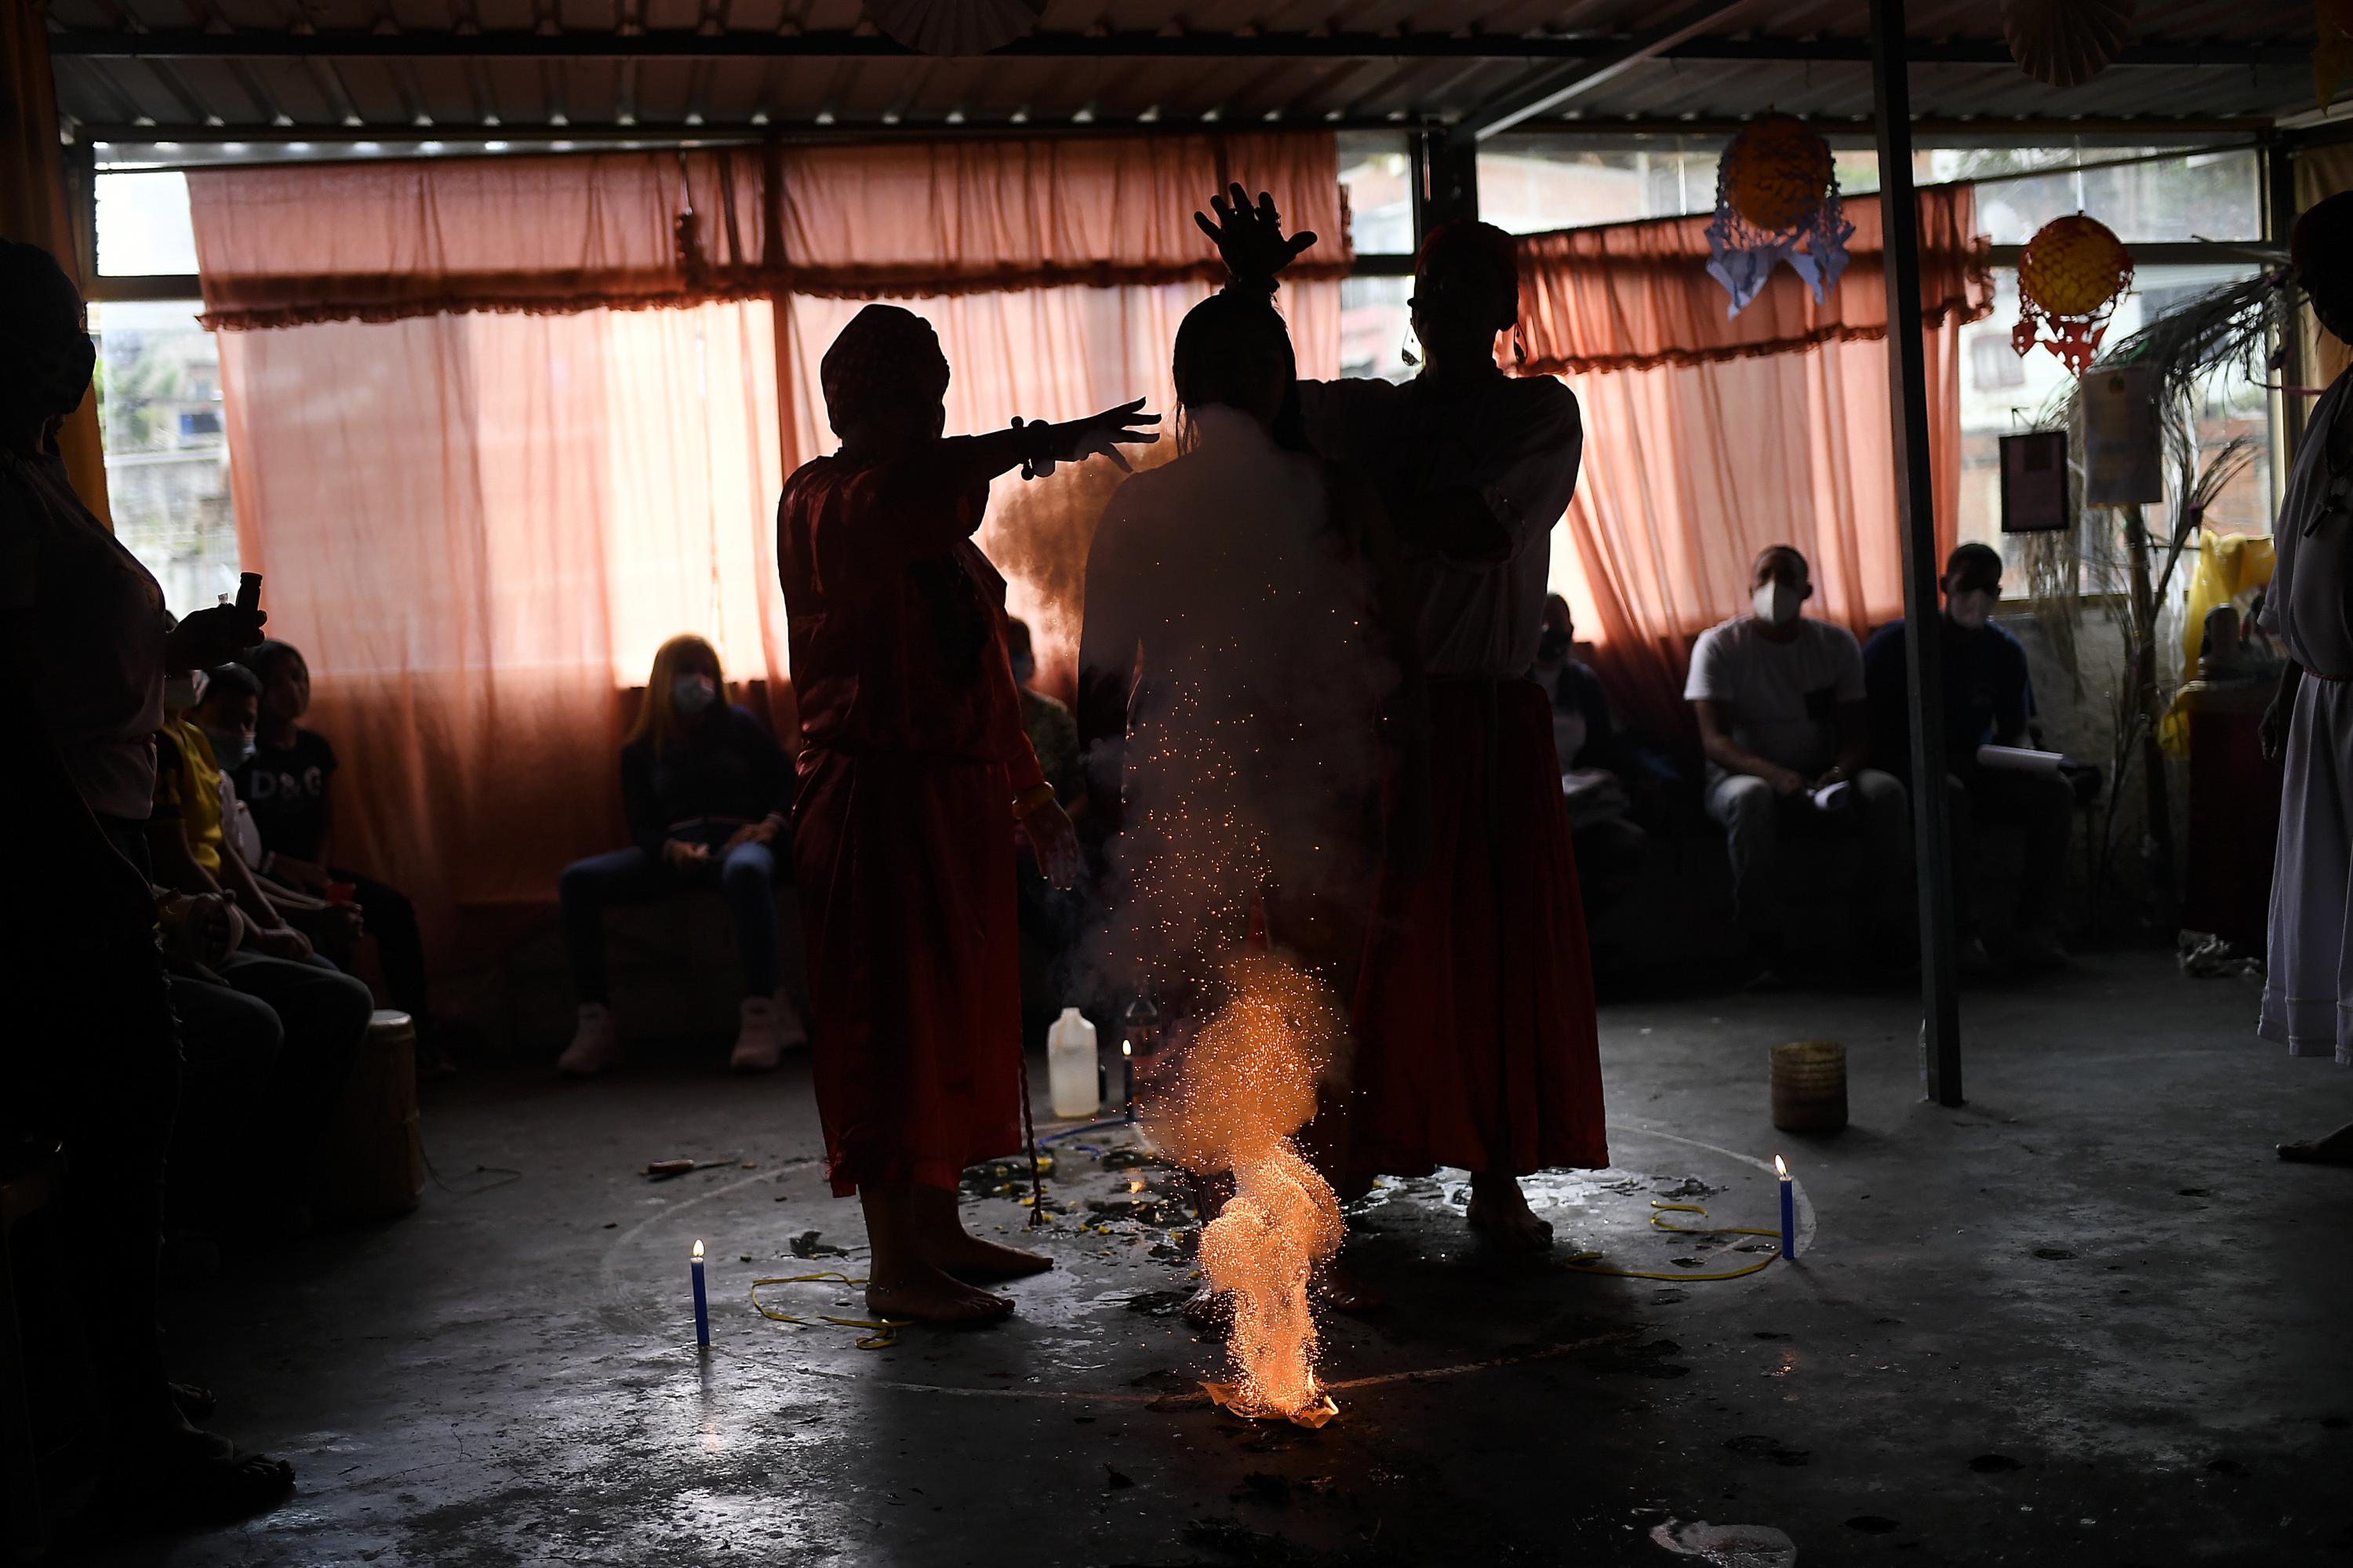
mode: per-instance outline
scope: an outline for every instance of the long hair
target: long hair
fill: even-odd
[[[1227,290],[1209,296],[1192,308],[1181,321],[1172,350],[1172,377],[1179,400],[1178,450],[1183,453],[1194,445],[1188,413],[1196,407],[1222,400],[1240,371],[1234,362],[1254,348],[1277,347],[1287,392],[1272,433],[1278,445],[1293,450],[1306,450],[1303,420],[1297,405],[1295,353],[1284,320],[1271,300]]]
[[[671,687],[688,659],[699,655],[698,662],[706,662],[720,690],[720,701],[725,701],[725,680],[716,652],[707,641],[697,634],[686,633],[672,637],[658,648],[636,719],[625,737],[627,744],[648,743],[658,755],[675,747],[685,736],[685,723],[674,705]]]

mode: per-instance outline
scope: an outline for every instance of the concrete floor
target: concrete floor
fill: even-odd
[[[1597,1278],[1491,1257],[1464,1236],[1452,1181],[1390,1185],[1355,1223],[1357,1266],[1396,1298],[1379,1316],[1330,1323],[1326,1365],[1343,1415],[1319,1433],[1248,1425],[1183,1398],[1222,1358],[1166,1309],[1187,1276],[1153,1211],[1159,1173],[1128,1165],[1117,1137],[1064,1155],[1052,1184],[1054,1274],[1019,1284],[1013,1324],[860,1351],[852,1330],[767,1322],[746,1300],[752,1278],[859,1265],[859,1213],[824,1192],[806,1070],[746,1083],[676,1057],[588,1086],[493,1068],[428,1094],[427,1148],[447,1181],[406,1222],[301,1240],[168,1299],[175,1367],[222,1391],[221,1427],[297,1462],[300,1493],[277,1513],[231,1530],[103,1546],[104,1563],[192,1564],[1204,1564],[1692,1563],[1652,1539],[1699,1520],[1778,1528],[1806,1563],[2353,1563],[2353,1171],[2279,1167],[2270,1144],[2353,1118],[2353,1075],[2253,1041],[2253,994],[2237,982],[2182,980],[2163,954],[2094,958],[2060,979],[1970,995],[1967,1107],[1947,1112],[1919,1099],[1915,1004],[1903,994],[1795,994],[1613,1005],[1602,1019],[1616,1166],[1539,1182],[1563,1241],[1671,1276],[1748,1254],[1646,1229],[1653,1199],[1704,1202],[1715,1224],[1774,1224],[1770,1153],[1786,1152],[1802,1182],[1810,1240],[1800,1263],[1721,1283]],[[1767,1118],[1765,1048],[1800,1036],[1849,1044],[1854,1125],[1827,1139],[1776,1134]],[[692,1350],[686,1256],[696,1236],[709,1243],[713,1351]],[[859,1315],[848,1289],[803,1284],[762,1292],[785,1309]],[[687,1154],[730,1163],[662,1184],[637,1174],[649,1159]],[[1027,1210],[996,1195],[967,1200],[976,1224],[1017,1233]],[[804,1235],[851,1255],[795,1255]]]

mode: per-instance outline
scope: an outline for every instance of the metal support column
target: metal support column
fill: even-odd
[[[1417,133],[1413,140],[1413,211],[1416,252],[1431,229],[1454,218],[1476,218],[1479,211],[1477,186],[1477,139],[1452,128],[1430,127]]]
[[[1920,329],[1919,249],[1908,90],[1908,45],[1903,0],[1871,0],[1872,46],[1888,311],[1888,349],[1897,521],[1902,545],[1924,1018],[1921,1041],[1924,1091],[1940,1106],[1963,1104],[1956,957],[1956,906],[1947,804],[1943,691],[1943,651],[1924,346]]]

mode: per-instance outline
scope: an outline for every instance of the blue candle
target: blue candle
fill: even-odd
[[[703,1243],[698,1239],[694,1244],[691,1255],[691,1274],[696,1339],[699,1347],[707,1349],[710,1343],[710,1335],[705,1283]]]
[[[1774,1162],[1778,1182],[1781,1234],[1781,1254],[1785,1260],[1794,1260],[1796,1254],[1793,1184],[1783,1158],[1776,1154]]]

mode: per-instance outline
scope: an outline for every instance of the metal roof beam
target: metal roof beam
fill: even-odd
[[[52,57],[146,59],[301,58],[371,59],[419,58],[926,58],[881,35],[829,31],[787,35],[751,30],[565,31],[321,31],[83,30],[53,31],[49,42]],[[988,58],[1408,59],[1575,61],[1588,71],[1634,49],[1640,58],[1732,62],[1869,63],[1868,41],[1853,37],[1696,37],[1642,48],[1651,33],[1632,37],[1344,32],[1323,35],[1124,32],[1102,34],[1041,33],[1007,44]],[[2309,43],[2145,42],[2126,46],[2111,66],[2309,67]],[[2006,44],[1988,39],[1914,43],[1908,52],[1915,65],[2013,66]]]
[[[1545,115],[1716,26],[1744,7],[1749,0],[1699,0],[1604,54],[1574,63],[1543,69],[1461,119],[1453,133],[1483,140],[1538,116]]]

